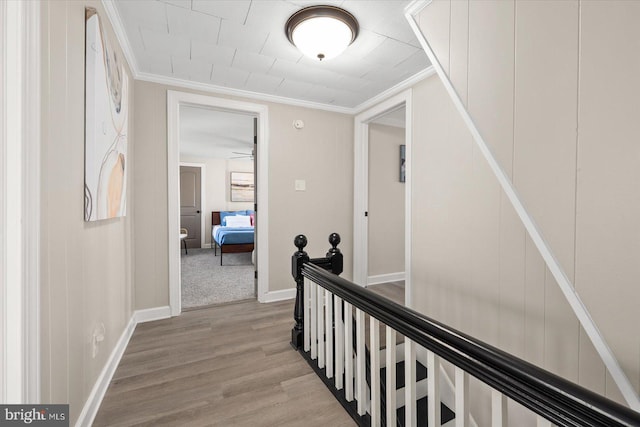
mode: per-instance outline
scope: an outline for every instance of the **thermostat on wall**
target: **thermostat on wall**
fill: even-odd
[[[293,126],[297,129],[301,129],[304,128],[304,122],[301,120],[296,120],[293,122]]]

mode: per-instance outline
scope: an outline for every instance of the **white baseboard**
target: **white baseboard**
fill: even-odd
[[[370,276],[367,279],[367,285],[374,285],[384,283],[392,282],[401,281],[405,280],[405,272],[395,272],[397,273],[392,273]]]
[[[91,426],[96,416],[109,385],[123,355],[136,326],[135,313],[134,313],[121,335],[107,362],[102,370],[95,383],[79,417],[75,425],[77,427],[84,427]]]
[[[77,427],[86,427],[92,425],[110,383],[124,353],[137,324],[171,317],[170,306],[164,306],[147,309],[136,310],[132,315],[129,321],[96,381],[79,417],[75,425]]]
[[[267,292],[264,297],[259,300],[262,303],[267,303],[293,299],[296,297],[296,291],[295,287],[290,289],[282,290]]]
[[[148,309],[136,310],[133,315],[135,319],[136,324],[141,323],[170,318],[171,316],[171,310],[169,306],[162,306]]]

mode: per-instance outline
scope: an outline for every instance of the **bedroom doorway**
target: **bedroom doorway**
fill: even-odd
[[[182,247],[181,252],[181,304],[184,310],[194,309],[256,297],[254,253],[255,231],[254,225],[255,215],[255,173],[254,150],[257,120],[254,114],[216,109],[205,106],[185,105],[179,110],[180,165],[180,234]]]
[[[177,315],[183,310],[257,297],[259,301],[265,301],[268,264],[266,219],[267,214],[268,166],[265,155],[267,151],[267,106],[168,90],[169,227],[176,230],[169,242],[170,272],[170,306],[172,315]],[[198,243],[185,249],[179,236],[199,234],[181,220],[181,191],[195,200],[198,186],[182,184],[180,177],[180,164],[189,166],[202,165],[200,212],[201,236]],[[227,215],[231,216],[229,227],[252,231],[251,242],[237,242],[232,239],[217,241],[216,233]],[[265,278],[258,277],[257,271],[264,272]]]

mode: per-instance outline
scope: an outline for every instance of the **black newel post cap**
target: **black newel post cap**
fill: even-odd
[[[308,242],[306,236],[299,234],[301,235],[297,235],[294,239],[294,244],[298,249],[299,252],[304,252],[304,248],[306,247]],[[339,241],[339,235],[338,237],[338,243]]]
[[[329,237],[329,242],[332,246],[327,253],[326,257],[330,262],[330,271],[336,275],[340,275],[343,271],[343,255],[340,249],[336,247],[341,241],[341,236],[337,233],[331,233]]]
[[[341,238],[339,234],[337,233],[331,233],[329,237],[329,242],[332,246],[333,251],[334,250],[337,250],[337,245],[341,242]]]

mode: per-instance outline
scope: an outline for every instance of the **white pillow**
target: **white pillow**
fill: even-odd
[[[225,217],[226,221],[226,226],[231,227],[251,227],[250,218],[249,216],[235,215],[237,216],[227,216]]]

